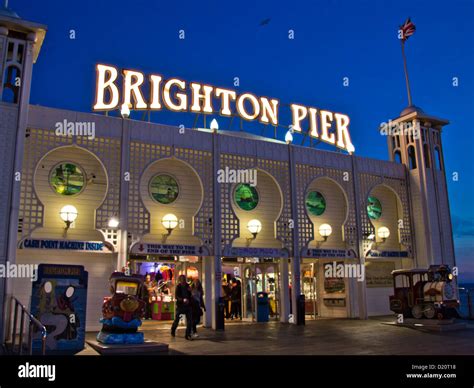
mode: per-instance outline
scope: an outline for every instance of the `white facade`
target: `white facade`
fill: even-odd
[[[388,299],[392,286],[377,280],[377,272],[386,277],[391,269],[422,267],[435,263],[454,264],[453,244],[440,135],[442,126],[448,122],[415,111],[403,115],[398,121],[420,124],[426,139],[389,138],[390,162],[290,145],[274,140],[233,132],[187,129],[183,135],[175,127],[93,114],[28,105],[31,67],[41,42],[37,37],[44,36],[44,27],[0,15],[0,65],[3,89],[6,83],[9,43],[18,40],[17,32],[24,31],[25,62],[21,64],[24,76],[18,100],[0,102],[0,142],[4,159],[2,195],[0,213],[6,221],[0,225],[0,260],[21,263],[61,263],[84,265],[89,274],[87,330],[97,329],[102,297],[107,295],[107,280],[111,271],[125,267],[131,252],[136,254],[153,244],[190,246],[201,259],[207,304],[212,306],[206,315],[206,325],[216,326],[216,302],[221,293],[222,259],[231,257],[274,258],[279,269],[280,321],[289,322],[289,282],[292,286],[293,307],[304,283],[306,263],[315,263],[318,292],[318,314],[329,317],[361,317],[390,313]],[[234,201],[235,183],[217,183],[218,170],[225,169],[257,169],[259,205],[251,211],[240,210]],[[85,188],[77,196],[61,197],[51,189],[50,174],[55,165],[66,161],[79,165],[87,177]],[[324,264],[336,261],[371,266],[371,277],[361,282],[353,278],[345,279],[344,291],[333,297],[324,275]],[[22,243],[25,239],[87,241],[106,241],[107,251],[98,253],[43,249],[27,249]],[[179,184],[179,198],[169,206],[157,203],[149,196],[149,180],[158,173],[170,174]],[[95,124],[95,138],[59,136],[55,134],[56,123],[65,121]],[[13,294],[28,304],[30,289],[26,279],[10,281],[1,288],[3,303]],[[65,232],[58,212],[66,204],[74,205],[80,213],[74,227]],[[326,201],[324,213],[315,217],[305,205],[308,192],[320,192]],[[166,213],[174,213],[183,225],[166,237],[161,221]],[[377,198],[383,210],[377,219],[370,219],[367,209],[369,195]],[[259,219],[263,228],[255,239],[250,239],[246,224],[252,219]],[[332,233],[325,242],[318,231],[321,224],[331,224]],[[414,147],[417,167],[410,169],[410,145]],[[121,224],[118,230],[109,228],[108,221],[117,216]],[[378,237],[380,227],[387,227],[391,233],[385,240]],[[430,153],[431,163],[424,163],[423,149]],[[437,151],[440,156],[439,169],[434,162]],[[401,163],[394,162],[396,152],[400,152]],[[16,181],[13,174],[21,170],[21,179]]]

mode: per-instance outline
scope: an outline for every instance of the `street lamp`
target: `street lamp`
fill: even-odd
[[[287,144],[291,144],[293,140],[292,130],[290,130],[292,129],[288,130],[285,136],[285,141]]]
[[[168,237],[177,226],[178,224],[178,219],[175,215],[170,213],[171,214],[167,214],[162,218],[161,222],[163,226],[167,231],[167,234],[163,235]]]
[[[75,221],[78,215],[77,209],[73,206],[71,205],[67,205],[63,207],[62,207],[59,214],[60,214],[61,219],[65,222],[66,226],[65,229],[66,231],[70,228],[71,224]]]
[[[332,234],[332,228],[330,224],[324,223],[319,226],[319,233],[323,239],[324,242],[327,241],[328,237]]]
[[[130,117],[130,109],[128,105],[128,104],[123,103],[125,104],[122,104],[120,112],[123,119]]]
[[[218,132],[216,131],[220,128],[219,127],[217,120],[215,118],[211,121],[210,125],[210,129],[214,132]]]
[[[385,242],[386,240],[390,235],[390,231],[387,227],[383,226],[379,228],[377,232],[378,237],[383,241],[381,242]]]
[[[110,219],[108,223],[108,227],[113,229],[118,227],[119,225],[119,221],[117,217],[114,217],[110,218]]]
[[[248,245],[249,243],[257,237],[258,233],[261,231],[262,227],[262,226],[261,222],[257,219],[251,219],[247,224],[247,228],[252,235],[254,237],[250,238],[247,238]]]

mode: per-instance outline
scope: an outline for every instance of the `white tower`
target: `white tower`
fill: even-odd
[[[402,111],[399,118],[392,122],[397,125],[392,127],[393,132],[388,138],[388,147],[391,160],[402,163],[406,166],[409,184],[410,201],[415,237],[415,263],[417,267],[425,268],[432,264],[447,264],[451,266],[455,266],[455,261],[451,222],[441,135],[443,127],[449,123],[449,121],[425,114],[419,107],[411,106]]]
[[[0,152],[2,160],[2,167],[0,171],[0,221],[0,265],[7,261],[15,263],[18,223],[18,214],[20,193],[22,158],[23,160],[23,145],[27,123],[32,71],[32,67],[38,56],[46,31],[44,26],[21,19],[17,14],[8,8],[8,0],[5,5],[0,7]],[[0,336],[3,343],[8,302],[11,293],[9,281],[4,278],[0,278],[0,306],[3,318],[0,323]]]

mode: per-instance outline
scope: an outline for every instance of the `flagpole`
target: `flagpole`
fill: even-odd
[[[408,74],[406,58],[404,47],[405,39],[402,39],[401,42],[402,56],[403,58],[404,70],[405,75],[407,92],[408,98],[409,107],[412,106],[412,101],[410,87],[409,79]]]

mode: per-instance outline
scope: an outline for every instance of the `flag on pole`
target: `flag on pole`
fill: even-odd
[[[412,22],[409,17],[400,28],[400,30],[402,34],[400,38],[403,40],[401,41],[405,41],[412,35],[413,35],[416,29],[416,28],[413,22]]]

